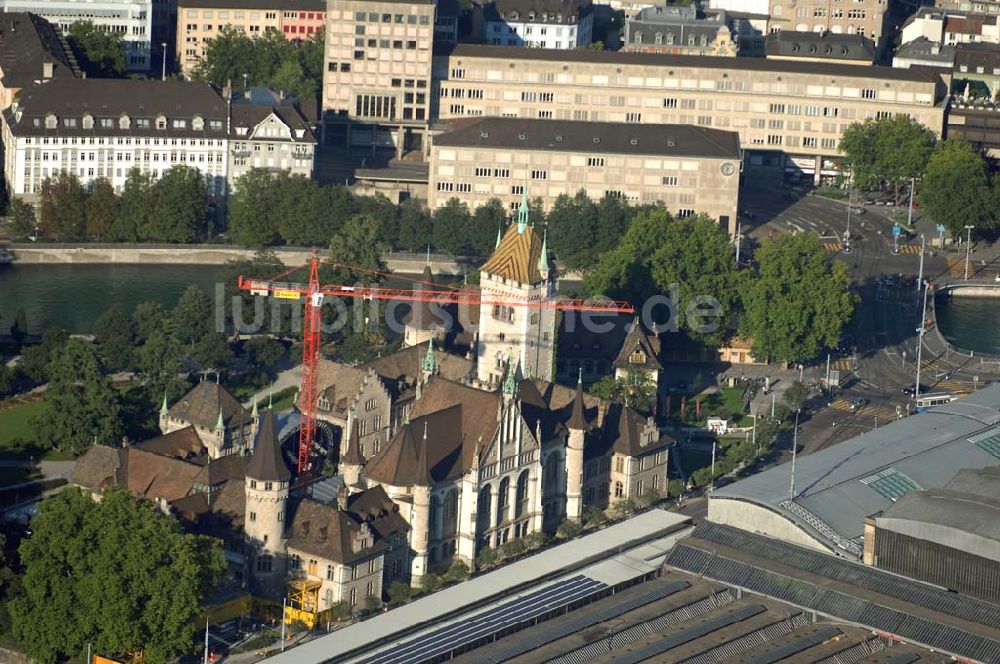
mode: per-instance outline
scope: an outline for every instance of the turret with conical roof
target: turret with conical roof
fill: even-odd
[[[566,423],[568,431],[566,443],[566,454],[565,458],[567,483],[567,518],[579,521],[582,517],[583,508],[582,499],[582,490],[584,467],[584,452],[586,436],[586,432],[589,428],[589,423],[586,417],[581,368],[578,379],[570,416]]]
[[[276,420],[273,409],[267,409],[257,435],[252,455],[245,472],[246,477],[259,481],[280,482],[288,482],[291,478],[291,473],[281,453]]]
[[[347,445],[339,465],[338,472],[343,479],[348,491],[352,494],[363,489],[365,459],[362,454],[356,409],[352,409],[349,416]]]
[[[518,210],[517,233],[524,233],[530,224],[530,208],[528,200],[528,190],[526,183],[522,189],[521,201]]]
[[[257,435],[252,454],[245,470],[245,494],[246,500],[244,526],[250,558],[251,579],[254,593],[273,597],[280,593],[285,574],[284,533],[285,515],[290,487],[291,473],[281,452],[277,423],[273,409],[268,409],[263,416]]]

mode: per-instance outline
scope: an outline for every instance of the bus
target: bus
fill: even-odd
[[[922,412],[932,407],[948,403],[958,399],[958,396],[950,393],[936,393],[934,394],[922,395],[915,400],[916,404],[916,412]]]

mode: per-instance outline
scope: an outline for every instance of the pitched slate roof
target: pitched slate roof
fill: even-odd
[[[282,98],[266,88],[253,88],[249,99],[245,96],[236,96],[231,105],[231,138],[238,140],[253,140],[258,137],[252,135],[255,128],[272,114],[291,130],[290,141],[298,143],[316,143],[316,139],[308,120],[295,98]],[[241,134],[240,129],[247,130]]]
[[[521,233],[517,224],[510,224],[499,245],[483,266],[482,271],[494,276],[508,279],[521,283],[538,283],[543,279],[538,267],[539,259],[542,253],[542,236],[529,225]]]
[[[579,430],[586,430],[590,428],[590,424],[586,414],[586,410],[582,380],[578,380],[570,415],[566,422],[568,428]]]
[[[79,77],[79,67],[72,53],[50,23],[43,18],[31,13],[0,13],[0,72],[2,76],[2,83],[5,88],[24,88],[33,82],[42,80],[44,75],[43,64],[49,62],[53,64],[52,78]]]
[[[244,480],[245,472],[249,459],[241,454],[231,454],[215,459],[205,461],[201,471],[194,478],[195,483],[204,486],[214,487],[230,480]]]
[[[602,434],[615,452],[629,456],[640,456],[655,451],[667,448],[675,442],[673,437],[662,433],[653,425],[649,432],[651,436],[643,436],[647,426],[647,419],[631,408],[618,404],[614,404],[609,409],[608,414],[605,419]]]
[[[364,460],[361,455],[357,418],[352,418],[350,427],[349,438],[346,452],[344,456],[341,460],[342,464],[359,465],[364,464]]]
[[[288,548],[335,561],[342,564],[366,557],[385,548],[385,543],[372,535],[372,545],[368,548],[357,552],[353,551],[353,542],[360,529],[360,525],[347,513],[334,507],[308,499],[301,498],[289,500],[288,507],[286,536]]]
[[[403,317],[403,322],[412,327],[423,330],[430,330],[442,328],[447,321],[447,317],[442,310],[442,305],[426,300],[421,300],[412,303],[410,308]],[[429,265],[425,265],[420,281],[415,287],[428,291],[439,290],[434,279]]]
[[[357,522],[366,522],[373,528],[379,537],[385,538],[395,534],[403,534],[410,530],[409,524],[399,515],[399,506],[390,499],[381,485],[377,485],[373,488],[351,495],[348,499],[347,511]]]
[[[136,444],[135,447],[158,454],[187,460],[204,455],[207,449],[191,425]]]
[[[224,422],[227,428],[251,422],[251,415],[227,389],[212,381],[202,381],[181,398],[178,402],[169,408],[170,417],[208,429],[215,429],[221,408]]]
[[[250,460],[245,469],[245,476],[256,480],[285,482],[291,478],[291,474],[284,460],[278,438],[278,429],[273,410],[268,409],[262,417],[261,422]]]
[[[422,416],[414,417],[394,435],[380,453],[371,459],[366,470],[366,477],[393,486],[431,486],[435,483],[460,476],[464,471],[462,425],[463,408],[461,404],[457,404]]]
[[[380,376],[387,381],[395,382],[405,378],[407,382],[411,382],[421,375],[421,362],[426,356],[429,340],[421,343],[372,360],[368,365]],[[452,354],[444,352],[435,347],[435,357],[438,368],[438,376],[453,381],[459,381],[468,376],[472,368],[471,360]]]
[[[662,364],[658,361],[659,345],[659,339],[654,335],[647,334],[637,317],[632,325],[617,357],[612,364],[617,368],[626,368],[633,367],[648,370],[662,370]],[[645,360],[641,362],[632,362],[632,355],[637,351],[641,351],[645,356]]]

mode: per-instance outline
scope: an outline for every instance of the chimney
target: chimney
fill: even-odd
[[[598,403],[597,414],[597,419],[596,424],[597,428],[603,427],[606,414],[607,413],[608,405],[606,401],[601,398]]]
[[[46,60],[42,63],[43,73],[43,79],[47,80],[52,78],[54,74],[54,62]]]
[[[930,51],[932,55],[939,55],[940,53],[940,44],[936,42],[932,43]]]

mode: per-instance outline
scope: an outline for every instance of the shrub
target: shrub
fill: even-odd
[[[445,575],[446,580],[450,582],[458,582],[464,580],[469,576],[470,572],[468,565],[463,560],[454,560],[448,569]]]
[[[581,524],[569,519],[565,519],[559,526],[556,533],[557,538],[565,540],[574,538],[580,534],[582,530]]]
[[[583,516],[583,521],[585,528],[596,528],[606,523],[607,518],[602,509],[595,505],[588,509]]]
[[[394,581],[387,590],[390,606],[398,606],[410,600],[412,596],[412,589],[409,584],[399,581]]]
[[[431,572],[429,572],[420,579],[420,584],[422,591],[427,593],[435,591],[443,585],[443,582],[440,576]]]
[[[476,568],[480,570],[486,569],[496,564],[497,558],[497,554],[494,549],[487,547],[481,550],[477,555],[475,560]]]

